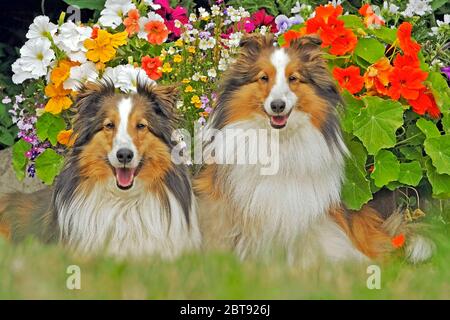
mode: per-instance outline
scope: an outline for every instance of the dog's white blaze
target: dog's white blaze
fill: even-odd
[[[209,212],[218,211],[217,216],[234,217],[235,221],[229,233],[224,235],[224,239],[233,239],[237,234],[239,239],[236,245],[237,253],[243,258],[248,255],[269,253],[276,246],[283,247],[290,260],[295,260],[306,266],[312,263],[322,256],[326,257],[330,260],[354,259],[361,260],[366,259],[352,244],[346,235],[328,215],[329,208],[340,207],[340,196],[341,186],[344,175],[344,157],[335,146],[326,141],[323,135],[311,122],[307,114],[294,110],[291,115],[289,126],[280,131],[279,162],[278,174],[265,176],[260,174],[260,165],[218,166],[218,176],[224,179],[220,185],[224,195],[223,200],[210,204]],[[247,130],[251,128],[266,128],[272,130],[264,116],[258,116],[251,120],[238,122],[225,127],[228,129],[239,128]],[[342,141],[337,142],[343,145]]]
[[[294,107],[297,102],[297,97],[294,92],[290,89],[288,77],[286,75],[286,68],[290,61],[289,55],[285,51],[283,48],[274,50],[271,56],[271,61],[272,65],[276,68],[276,77],[275,82],[264,104],[265,111],[269,114],[273,114],[273,111],[271,109],[271,105],[272,101],[279,99],[283,100],[286,104],[286,108],[282,114],[288,114]]]
[[[188,227],[181,205],[169,190],[165,190],[168,197],[171,210],[170,220],[159,198],[154,194],[147,191],[137,180],[136,187],[126,192],[118,190],[113,179],[107,184],[97,184],[88,195],[78,191],[72,201],[68,203],[62,203],[59,198],[56,202],[60,212],[58,219],[62,239],[71,249],[80,254],[102,253],[118,257],[139,257],[151,255],[158,255],[165,258],[173,258],[185,251],[195,249],[200,246],[200,233],[198,227],[194,196],[190,214],[191,223]]]
[[[122,148],[126,148],[133,151],[134,155],[133,159],[129,165],[128,163],[128,167],[134,168],[138,166],[140,159],[138,154],[137,149],[133,142],[133,140],[128,131],[128,125],[130,116],[133,108],[132,99],[129,97],[123,99],[118,103],[117,107],[119,114],[120,119],[117,125],[117,131],[113,143],[113,147],[111,151],[108,156],[110,163],[115,167],[120,167],[121,165],[117,158],[117,151]]]

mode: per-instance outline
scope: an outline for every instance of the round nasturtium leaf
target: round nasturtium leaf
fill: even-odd
[[[367,106],[361,110],[360,114],[356,116],[353,122],[353,132],[363,143],[369,154],[373,155],[377,154],[380,149],[393,147],[396,143],[396,131],[403,123],[403,110],[401,104],[395,101],[382,99],[378,97],[366,97],[362,99]]]
[[[424,147],[426,152],[430,157],[432,161],[433,166],[435,167],[438,174],[450,174],[450,135],[440,136],[431,138],[427,138],[424,143]]]
[[[411,161],[413,162],[405,163],[401,163],[400,166],[400,171],[398,181],[406,185],[413,186],[417,186],[420,182],[423,176],[423,174],[421,166],[419,162],[417,161]]]
[[[400,169],[400,165],[398,160],[396,156],[391,152],[387,150],[380,150],[374,159],[374,169],[370,176],[374,179],[374,184],[378,187],[382,187],[386,185],[390,182],[398,180]]]

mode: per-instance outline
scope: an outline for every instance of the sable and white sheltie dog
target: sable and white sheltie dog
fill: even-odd
[[[48,190],[30,195],[10,194],[0,202],[0,230],[12,240],[19,240],[31,234],[35,235],[44,241],[60,241],[74,251],[81,254],[103,253],[120,257],[140,257],[154,254],[170,259],[184,251],[199,248],[200,241],[195,202],[188,173],[184,165],[175,165],[171,160],[171,151],[175,143],[171,139],[177,123],[176,108],[177,93],[174,87],[140,84],[137,93],[128,95],[116,93],[112,83],[87,84],[77,96],[76,106],[78,117],[74,125],[74,145],[66,160],[65,166],[56,183],[54,190]]]
[[[225,74],[219,93],[217,104],[210,118],[209,129],[241,129],[244,134],[249,129],[279,130],[279,169],[275,175],[261,175],[261,164],[210,164],[203,168],[196,180],[195,187],[199,203],[199,218],[204,244],[209,247],[222,249],[231,248],[242,258],[249,256],[265,256],[274,251],[284,253],[289,261],[306,267],[321,260],[336,261],[345,260],[364,261],[370,258],[379,258],[392,249],[391,237],[401,232],[406,234],[406,253],[413,262],[426,260],[432,252],[432,244],[426,239],[417,235],[410,235],[404,225],[400,214],[392,215],[385,221],[377,211],[367,206],[359,212],[351,212],[343,207],[340,196],[344,173],[344,160],[347,150],[342,138],[336,110],[341,101],[340,96],[321,53],[320,40],[314,37],[304,37],[293,42],[289,48],[275,47],[273,36],[253,36],[242,39],[240,56]],[[211,139],[206,142],[219,150],[224,140]]]

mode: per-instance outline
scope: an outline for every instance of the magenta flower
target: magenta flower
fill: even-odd
[[[181,6],[179,6],[172,8],[168,0],[155,0],[154,3],[162,6],[155,12],[162,16],[168,29],[172,32],[175,37],[179,37],[181,34],[181,29],[175,27],[175,20],[179,21],[183,24],[188,24],[187,9]]]
[[[449,66],[442,68],[441,71],[443,73],[450,79],[450,66]]]
[[[251,16],[251,20],[256,27],[265,26],[270,27],[270,32],[275,33],[278,31],[277,26],[275,22],[275,17],[270,15],[266,13],[265,9],[263,8],[256,12]]]

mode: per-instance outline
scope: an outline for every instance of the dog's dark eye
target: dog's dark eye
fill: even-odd
[[[108,123],[104,125],[105,129],[111,130],[115,128],[115,125],[112,123]]]
[[[296,76],[292,75],[289,77],[289,82],[294,82],[298,80],[299,80]]]
[[[267,75],[264,75],[260,77],[260,81],[261,80],[264,82],[268,82],[269,78]]]
[[[144,124],[141,123],[139,124],[135,127],[139,130],[142,130],[148,127]]]

